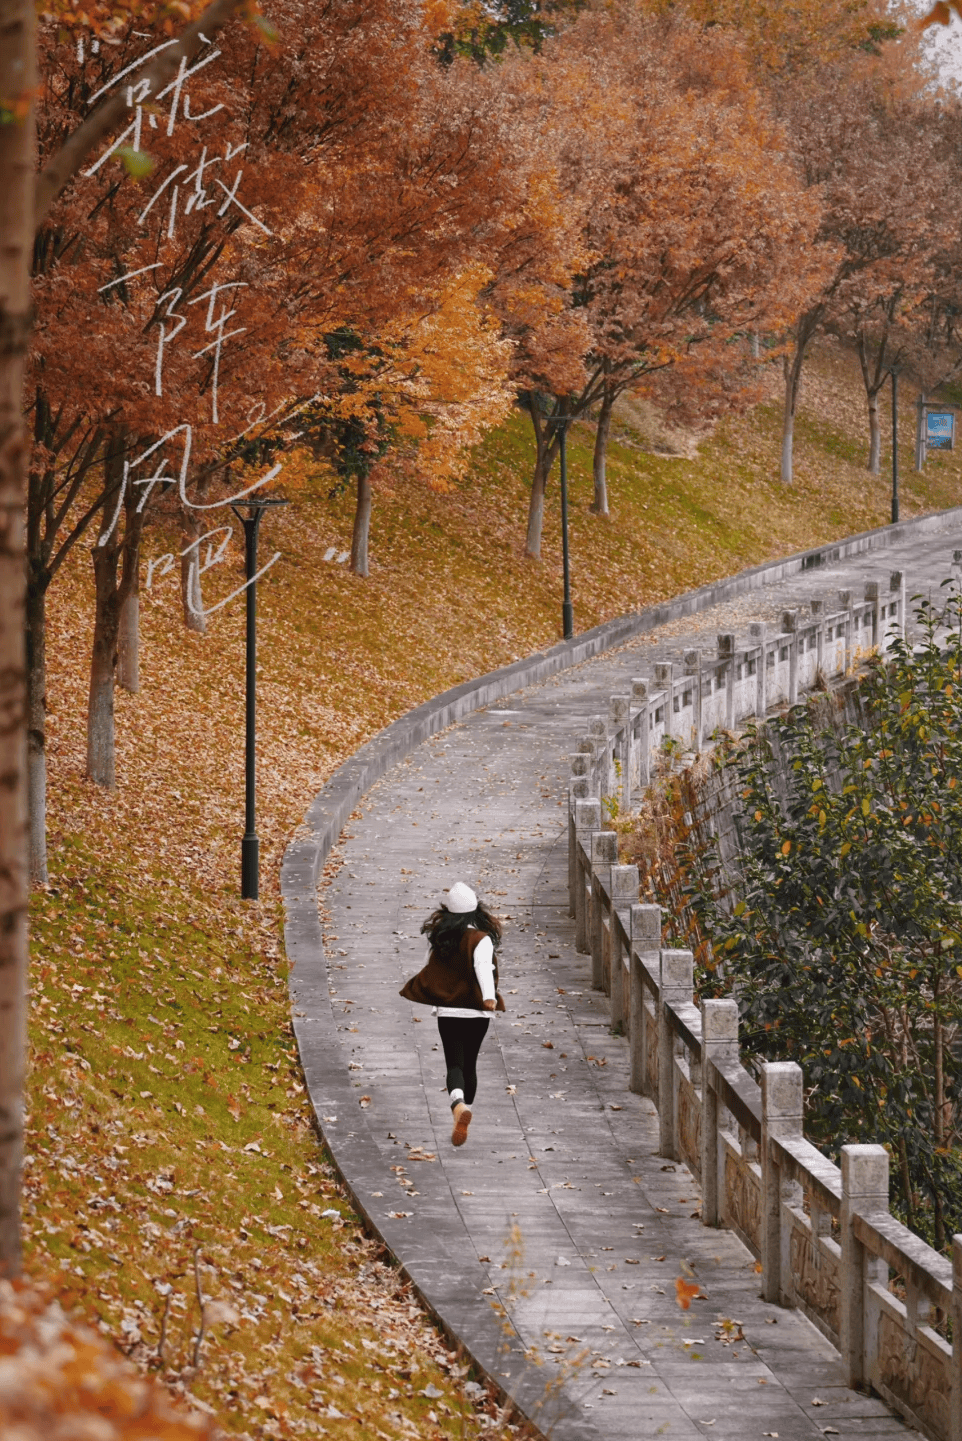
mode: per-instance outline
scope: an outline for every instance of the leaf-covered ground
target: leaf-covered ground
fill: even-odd
[[[162,1385],[139,1374],[112,1344],[87,1327],[67,1318],[46,1287],[20,1280],[0,1282],[0,1432],[7,1441],[148,1441],[213,1441],[217,1426],[196,1410],[188,1411],[171,1400]]]
[[[92,610],[86,550],[55,583],[50,596],[50,886],[35,895],[26,1223],[29,1270],[53,1279],[65,1304],[239,1436],[459,1437],[504,1430],[486,1396],[478,1393],[351,1215],[312,1127],[289,1025],[278,887],[279,860],[308,803],[334,768],[378,728],[440,689],[554,642],[560,633],[560,559],[556,484],[549,491],[543,562],[521,556],[531,444],[520,414],[481,447],[471,473],[454,494],[437,495],[407,479],[375,495],[371,577],[363,582],[323,555],[349,547],[352,503],[317,480],[264,526],[262,548],[284,553],[260,586],[259,830],[262,843],[261,903],[237,899],[243,806],[243,603],[235,602],[213,616],[206,638],[186,633],[173,574],[144,594],[140,695],[118,694],[118,791],[108,795],[83,781],[84,719]],[[715,430],[692,460],[651,454],[634,419],[611,447],[611,519],[590,515],[590,429],[577,427],[571,442],[573,593],[579,629],[766,558],[885,521],[890,481],[861,469],[863,414],[851,361],[826,349],[807,382],[793,489],[777,482],[778,416],[775,399]],[[962,500],[957,456],[940,456],[920,478],[911,471],[912,406],[903,415],[903,516]],[[206,578],[212,601],[241,583],[237,547],[229,564]],[[150,555],[176,547],[176,537],[150,532]]]

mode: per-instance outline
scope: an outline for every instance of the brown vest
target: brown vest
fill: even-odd
[[[483,932],[468,928],[462,937],[457,953],[449,960],[441,959],[432,947],[426,966],[401,988],[400,995],[411,1001],[432,1006],[468,1008],[484,1012],[483,998],[473,967],[474,950],[483,938]],[[493,962],[496,996],[496,1010],[505,1011],[503,998],[497,993],[498,981],[497,955]]]

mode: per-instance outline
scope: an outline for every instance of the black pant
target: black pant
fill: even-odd
[[[477,1078],[476,1065],[478,1054],[489,1024],[488,1018],[438,1017],[438,1029],[443,1048],[447,1070],[446,1087],[449,1093],[457,1088],[463,1091],[465,1103],[469,1105],[473,1102],[477,1091]]]

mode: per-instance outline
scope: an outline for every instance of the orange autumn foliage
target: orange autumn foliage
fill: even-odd
[[[924,29],[936,24],[946,26],[951,23],[953,9],[962,20],[962,3],[958,0],[937,0],[936,4],[918,22],[920,28]]]
[[[376,329],[413,305],[423,307],[478,249],[472,233],[489,213],[501,163],[475,135],[482,128],[477,101],[451,104],[451,86],[432,60],[417,6],[399,0],[302,14],[294,3],[271,8],[280,43],[267,46],[258,32],[238,21],[224,29],[210,62],[187,85],[194,124],[169,96],[145,113],[134,180],[115,157],[73,179],[39,238],[34,379],[60,416],[108,417],[138,434],[158,434],[183,421],[193,425],[195,460],[220,457],[255,413],[264,417],[337,384],[322,342],[336,328]],[[98,92],[151,44],[130,28],[110,47],[73,46],[53,25],[42,28],[45,91],[40,120],[41,161],[76,124]],[[213,285],[224,286],[234,334],[214,359],[208,308],[198,307]],[[238,204],[225,199],[239,174]]]
[[[605,512],[604,451],[613,404],[626,389],[653,393],[669,411],[710,418],[750,393],[754,377],[746,333],[788,325],[809,297],[821,257],[814,240],[819,205],[802,192],[791,157],[788,137],[750,76],[740,45],[729,35],[706,33],[672,13],[653,17],[642,0],[625,0],[585,14],[542,56],[528,63],[544,95],[560,96],[551,119],[567,201],[580,222],[582,263],[574,280],[560,295],[551,330],[566,343],[539,352],[526,335],[518,346],[517,374],[527,392],[538,445],[526,545],[528,555],[539,556],[544,483],[558,443],[546,433],[539,396],[553,397],[554,408],[576,418],[598,411],[595,508]]]
[[[681,1276],[675,1279],[676,1299],[679,1306],[682,1310],[689,1310],[692,1301],[701,1295],[701,1286],[696,1282],[690,1282]]]
[[[435,490],[444,491],[463,473],[469,458],[469,447],[479,442],[485,431],[503,420],[513,404],[513,392],[508,380],[511,344],[501,336],[497,322],[480,296],[491,275],[483,265],[471,265],[439,291],[430,306],[416,313],[402,314],[384,326],[370,344],[341,361],[353,380],[353,387],[323,402],[324,413],[339,419],[355,418],[362,426],[376,419],[379,426],[392,432],[391,464],[421,476]]]
[[[887,42],[898,36],[907,18],[884,0],[794,0],[790,6],[779,0],[699,0],[686,0],[685,11],[700,24],[736,33],[755,71],[790,82],[801,74],[809,73],[846,55],[875,53]],[[656,7],[667,6],[667,0],[655,0]]]
[[[55,424],[38,426],[39,461],[68,468],[101,426],[154,437],[186,422],[192,426],[192,465],[211,472],[248,454],[254,441],[288,445],[291,413],[312,395],[328,419],[369,418],[363,386],[345,382],[345,367],[332,363],[327,340],[333,333],[353,335],[386,366],[404,457],[419,434],[426,447],[422,470],[438,478],[455,473],[459,454],[505,411],[510,336],[495,335],[486,290],[498,289],[535,329],[550,315],[579,258],[571,244],[577,228],[559,202],[541,150],[531,144],[518,120],[527,102],[517,67],[439,66],[430,51],[439,29],[450,22],[449,7],[390,0],[303,12],[293,0],[278,0],[269,13],[277,44],[240,19],[227,26],[188,85],[191,117],[169,97],[145,108],[138,151],[87,166],[60,197],[38,240],[31,389]],[[90,101],[153,42],[128,25],[94,48],[68,38],[52,21],[41,28],[45,89],[40,114],[41,164],[81,120]],[[218,312],[230,312],[230,335],[221,348],[211,344]],[[239,175],[238,204],[224,200]]]

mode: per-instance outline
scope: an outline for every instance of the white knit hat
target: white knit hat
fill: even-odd
[[[474,891],[464,883],[459,881],[448,890],[440,895],[440,903],[443,908],[454,914],[465,914],[475,911],[478,906],[478,899]]]

